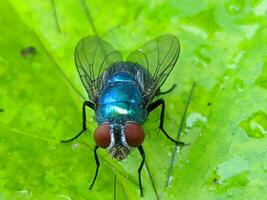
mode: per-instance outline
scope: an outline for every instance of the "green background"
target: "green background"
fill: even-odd
[[[263,200],[267,198],[267,49],[267,0],[196,1],[189,0],[157,1],[133,0],[101,1],[97,0],[85,1],[81,0],[21,1],[0,1],[0,199],[114,199],[139,199],[137,171],[141,158],[136,150],[124,161],[120,163],[110,157],[105,150],[99,151],[101,166],[98,178],[92,192],[87,189],[94,175],[95,165],[92,151],[94,144],[92,133],[96,127],[92,112],[88,110],[88,132],[71,144],[60,144],[59,140],[71,137],[81,130],[81,106],[86,97],[86,93],[78,76],[74,63],[73,52],[78,40],[87,35],[94,34],[92,23],[94,23],[98,35],[109,42],[125,56],[146,41],[165,33],[172,33],[179,38],[181,45],[181,54],[175,69],[162,88],[167,89],[175,82],[178,86],[174,91],[165,96],[167,106],[165,128],[175,138],[186,101],[193,82],[197,83],[188,112],[181,140],[191,144],[181,150],[175,160],[170,187],[165,187],[173,146],[158,129],[159,110],[151,114],[145,126],[146,138],[144,144],[148,166],[143,172],[144,199],[219,200],[223,199],[238,200]],[[36,53],[25,52],[21,56],[21,50],[30,46],[36,48]]]

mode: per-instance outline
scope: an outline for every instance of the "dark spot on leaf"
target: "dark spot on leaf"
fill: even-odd
[[[262,80],[260,79],[261,77],[257,79],[256,84],[263,88],[267,88],[267,80]]]
[[[214,178],[213,181],[214,184],[218,184],[219,182],[217,181],[220,181],[216,178]]]
[[[4,109],[0,108],[0,112],[4,112]]]
[[[27,46],[29,47],[23,48],[20,52],[21,56],[25,58],[29,57],[31,55],[37,54],[35,53],[37,52],[35,48],[36,47],[31,46]]]
[[[209,102],[208,101],[207,106],[211,106],[212,104],[213,103]]]

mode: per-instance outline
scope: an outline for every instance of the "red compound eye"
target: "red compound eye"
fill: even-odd
[[[99,125],[95,131],[94,136],[95,141],[98,146],[102,148],[107,148],[109,145],[111,140],[110,133],[110,129],[109,124],[101,124],[103,125]]]
[[[142,144],[142,143],[144,140],[144,131],[142,127],[137,124],[128,122],[126,122],[125,125],[125,134],[126,140],[128,144],[129,145],[133,147],[137,147]]]

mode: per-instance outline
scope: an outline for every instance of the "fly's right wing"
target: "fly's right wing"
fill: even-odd
[[[78,43],[75,49],[75,61],[80,77],[89,97],[92,101],[96,101],[98,99],[99,95],[102,85],[102,81],[101,77],[105,70],[113,64],[122,60],[120,52],[116,50],[107,42],[95,36],[88,36],[81,39]]]
[[[148,99],[152,99],[157,93],[173,69],[176,63],[179,56],[180,50],[180,45],[178,39],[174,35],[169,34],[163,35],[156,38],[146,43],[138,49],[130,54],[126,60],[132,62],[139,64],[144,68],[146,75],[140,78],[144,82],[143,91],[143,98]]]

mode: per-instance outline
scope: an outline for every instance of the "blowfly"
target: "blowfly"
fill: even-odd
[[[149,114],[158,107],[161,107],[159,128],[168,139],[178,145],[184,145],[184,143],[174,139],[165,131],[164,126],[165,102],[160,96],[170,92],[175,86],[164,92],[159,91],[161,87],[166,80],[176,64],[179,55],[180,49],[179,41],[175,36],[168,34],[156,38],[146,43],[138,49],[129,54],[126,60],[123,60],[120,52],[116,50],[107,42],[95,36],[88,36],[80,40],[77,45],[75,51],[75,61],[79,75],[88,94],[89,100],[84,102],[82,108],[82,130],[74,137],[68,140],[64,140],[61,142],[66,143],[74,140],[87,130],[86,121],[86,106],[95,112],[95,118],[98,125],[94,133],[95,144],[94,153],[96,168],[94,178],[89,189],[92,189],[97,177],[98,171],[100,164],[97,153],[98,147],[107,149],[111,156],[120,161],[124,159],[128,156],[132,149],[136,148],[139,150],[142,160],[138,169],[139,186],[142,197],[143,193],[141,178],[141,173],[145,159],[145,154],[142,145],[145,135],[142,126]]]

